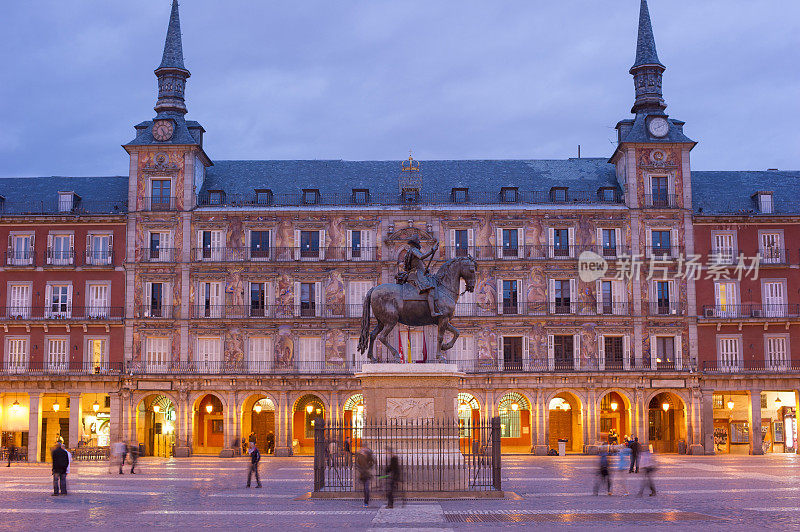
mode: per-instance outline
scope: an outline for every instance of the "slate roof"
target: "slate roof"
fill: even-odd
[[[161,63],[158,68],[176,68],[186,70],[183,60],[182,43],[179,14],[178,5],[177,0],[173,0],[172,3],[171,13],[166,36],[164,49]]]
[[[642,65],[649,65],[654,64],[663,66],[659,60],[657,53],[647,0],[641,0],[636,53],[635,62],[632,69]]]
[[[654,110],[652,111],[644,111],[636,114],[635,119],[620,122],[632,125],[624,134],[621,139],[621,142],[638,143],[694,143],[696,142],[686,136],[683,131],[684,122],[679,120],[668,118],[671,125],[666,136],[660,138],[650,135],[647,129],[646,119],[652,114],[663,116],[663,112]]]
[[[693,205],[695,214],[709,215],[718,214],[758,214],[755,201],[752,197],[757,191],[773,191],[774,214],[800,214],[800,171],[692,171]]]
[[[211,190],[223,190],[227,194],[253,194],[255,189],[270,189],[275,195],[298,193],[303,189],[319,189],[321,193],[350,193],[352,189],[369,189],[371,194],[395,194],[399,191],[401,161],[294,160],[217,160],[207,171],[201,194]],[[420,161],[424,193],[449,194],[452,188],[468,188],[470,192],[499,192],[502,187],[517,187],[522,191],[549,191],[551,187],[569,187],[569,191],[584,191],[595,193],[599,187],[617,187],[615,167],[603,157],[559,160],[440,160]]]
[[[168,140],[164,142],[156,141],[152,134],[152,124],[153,120],[144,121],[134,126],[136,133],[136,137],[124,146],[145,145],[199,145],[199,142],[191,134],[189,127],[202,128],[196,121],[187,121],[181,115],[174,113],[163,113],[163,116],[174,120],[175,126],[173,136]]]
[[[81,199],[75,205],[75,214],[118,214],[127,212],[128,186],[128,176],[88,177],[72,177],[51,176],[43,177],[0,178],[0,194],[4,199],[0,208],[0,214],[43,214],[59,212],[58,205],[58,191],[74,191]]]

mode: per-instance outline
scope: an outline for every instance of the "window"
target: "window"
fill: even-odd
[[[566,257],[570,256],[570,230],[565,228],[554,228],[552,231],[553,243],[552,252],[552,256],[557,257]]]
[[[605,314],[613,314],[613,297],[614,293],[613,286],[613,281],[601,281],[601,291],[602,313]]]
[[[86,360],[87,362],[95,373],[108,369],[108,339],[104,337],[103,338],[89,337],[86,340]]]
[[[222,205],[224,202],[224,192],[221,190],[209,190],[208,195],[208,205]]]
[[[670,289],[671,281],[654,281],[655,289],[655,298],[654,313],[660,315],[672,314],[671,298]]]
[[[567,195],[568,187],[552,187],[550,190],[550,198],[552,202],[563,203],[567,201]]]
[[[403,188],[401,194],[401,199],[403,204],[413,204],[419,202],[419,190],[410,188]]]
[[[10,244],[9,255],[7,263],[12,266],[17,266],[32,265],[34,256],[34,234],[12,234],[9,238]]]
[[[375,283],[368,281],[350,281],[348,284],[348,292],[347,296],[348,302],[348,316],[359,317],[362,315],[364,299],[369,289],[373,287]]]
[[[518,258],[522,257],[521,249],[522,233],[522,229],[518,228],[504,229],[498,229],[499,235],[499,253],[500,258]]]
[[[255,201],[257,205],[268,205],[272,204],[273,200],[273,192],[269,189],[255,189]]]
[[[613,257],[617,255],[617,235],[620,229],[600,229],[600,238],[602,253],[603,257]]]
[[[712,232],[712,259],[718,264],[732,264],[737,254],[736,245],[736,232]]]
[[[523,338],[516,336],[505,336],[502,341],[503,349],[503,367],[504,371],[522,371],[523,367]]]
[[[172,260],[172,250],[170,247],[170,233],[166,232],[151,232],[149,239],[149,249],[148,256],[150,261],[159,262],[168,262]]]
[[[651,234],[652,254],[655,256],[671,256],[671,230],[652,230]]]
[[[250,316],[263,317],[267,315],[266,311],[267,307],[267,284],[263,282],[250,282]]]
[[[785,280],[764,279],[762,282],[762,293],[763,314],[767,317],[784,317],[787,313]]]
[[[198,248],[200,248],[200,260],[211,261],[219,261],[223,260],[223,232],[220,230],[203,230],[198,232]]]
[[[473,337],[470,335],[462,335],[457,339],[452,351],[448,352],[448,359],[451,363],[455,363],[458,367],[460,371],[471,371],[474,367],[476,357],[473,347]]]
[[[167,337],[148,337],[146,340],[146,354],[145,361],[146,369],[150,371],[165,371],[169,365],[171,349],[171,339]]]
[[[150,206],[151,210],[168,210],[172,208],[171,187],[171,181],[168,179],[153,179],[151,182],[151,202]]]
[[[782,232],[759,232],[759,250],[761,263],[770,264],[780,264],[784,262],[785,252],[782,246],[783,238]]]
[[[8,309],[8,317],[15,318],[29,318],[31,310],[31,284],[9,284]]]
[[[451,192],[451,199],[453,203],[468,203],[469,199],[468,188],[453,188]]]
[[[221,318],[224,314],[224,299],[222,286],[221,282],[200,281],[199,286],[199,309],[198,317],[213,318]]]
[[[760,213],[765,214],[772,214],[774,211],[773,194],[770,192],[759,192],[757,196],[758,200],[758,208]]]
[[[320,258],[320,231],[300,231],[300,258]]]
[[[715,297],[716,301],[715,316],[724,318],[735,317],[739,315],[738,299],[737,294],[737,283],[734,281],[715,281]]]
[[[113,236],[110,234],[89,234],[87,237],[87,250],[86,263],[89,265],[110,265],[112,262]]]
[[[321,197],[319,189],[303,189],[302,194],[302,200],[304,204],[311,204],[311,205],[320,203]]]
[[[675,338],[672,336],[655,336],[656,343],[655,346],[656,369],[675,369]]]
[[[782,370],[789,369],[791,365],[791,358],[788,349],[788,337],[784,335],[765,335],[765,368],[771,370]]]
[[[251,336],[248,342],[248,371],[252,373],[260,373],[269,371],[272,367],[271,350],[271,338],[267,336]]]
[[[353,189],[352,194],[352,202],[355,204],[365,204],[369,203],[369,189]]]
[[[322,351],[322,339],[319,337],[300,337],[298,342],[299,346],[298,361],[302,365],[297,369],[306,370],[315,370],[322,369],[323,364]]]
[[[664,176],[653,176],[651,179],[651,197],[652,201],[651,205],[655,207],[666,207],[670,206],[668,191],[668,178]]]
[[[270,256],[270,245],[271,239],[269,230],[252,230],[249,232],[250,242],[249,251],[251,260],[267,260]]]
[[[717,336],[718,348],[718,363],[719,369],[728,370],[739,370],[742,366],[742,359],[740,345],[740,338],[737,336]]]
[[[470,229],[456,229],[452,231],[453,245],[453,257],[461,257],[469,255],[471,246],[470,241]]]
[[[197,337],[197,343],[196,364],[198,369],[203,372],[212,373],[219,372],[222,368],[222,340],[218,337]]]
[[[46,338],[46,350],[47,369],[51,371],[67,371],[69,364],[69,357],[68,342],[66,338]]]
[[[168,299],[169,291],[169,283],[160,282],[145,282],[144,317],[162,318],[171,317],[171,306]]]
[[[529,404],[525,397],[517,393],[510,393],[503,396],[498,408],[500,420],[500,434],[501,438],[519,438],[523,435],[522,426],[521,411],[529,411]],[[526,430],[530,427],[525,426]]]
[[[749,422],[745,421],[739,422],[731,422],[730,426],[731,428],[731,444],[747,444],[750,442],[749,431]]]
[[[65,318],[70,317],[72,308],[72,284],[53,284],[48,284],[46,288],[47,314],[47,318]]]
[[[518,200],[518,187],[502,187],[500,197],[502,203],[516,203]]]
[[[556,370],[571,370],[575,368],[574,349],[574,339],[573,335],[553,335],[553,357]]]
[[[48,234],[47,263],[53,265],[69,265],[73,263],[74,249],[73,238],[73,234]]]
[[[570,290],[572,282],[569,280],[553,280],[554,296],[554,312],[557,314],[566,314],[571,313],[571,294]]]
[[[22,372],[27,371],[29,362],[29,341],[28,337],[12,337],[6,336],[6,348],[5,367],[10,372]]]
[[[601,187],[598,191],[598,198],[601,202],[612,203],[617,201],[617,189],[610,187]]]
[[[91,318],[108,318],[110,313],[109,302],[110,301],[109,294],[110,288],[108,284],[92,283],[87,285],[87,316]]]
[[[317,304],[316,283],[300,283],[300,316],[313,316],[317,315]]]
[[[517,280],[502,280],[502,314],[516,314],[519,312],[518,303],[519,288]]]
[[[604,367],[607,369],[623,369],[624,365],[623,360],[624,357],[623,336],[606,336],[603,338],[604,346]]]
[[[368,230],[349,230],[347,234],[347,260],[374,260],[375,256],[375,249],[372,242],[372,232]]]
[[[75,196],[74,192],[58,192],[58,212],[68,212],[72,211],[74,203]]]

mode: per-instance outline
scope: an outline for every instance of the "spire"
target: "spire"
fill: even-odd
[[[662,95],[662,75],[666,68],[658,59],[647,0],[641,0],[639,19],[637,45],[635,62],[630,71],[634,78],[636,93],[636,99],[631,112],[635,113],[651,111],[656,112],[662,112],[667,108]]]
[[[184,99],[184,94],[186,81],[190,76],[190,72],[184,67],[178,4],[177,0],[172,0],[172,8],[165,41],[161,64],[155,71],[158,81],[159,93],[155,109],[158,114],[173,112],[183,115],[187,112]]]

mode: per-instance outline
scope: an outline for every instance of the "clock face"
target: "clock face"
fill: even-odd
[[[652,119],[649,123],[648,128],[651,134],[656,137],[664,137],[668,133],[669,129],[669,124],[667,120],[661,117],[657,117]]]
[[[172,136],[174,131],[174,126],[172,120],[158,120],[154,122],[152,131],[154,139],[161,142],[169,140]]]

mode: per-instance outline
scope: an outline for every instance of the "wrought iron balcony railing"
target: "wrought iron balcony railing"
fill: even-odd
[[[760,304],[752,303],[753,304],[730,305],[732,304],[708,305],[703,306],[700,316],[705,319],[763,319],[774,318],[795,317],[800,316],[800,304],[793,303],[791,304]]]
[[[272,247],[257,249],[242,247],[220,247],[218,248],[192,248],[192,260],[200,262],[228,262],[251,261],[276,261],[280,262],[297,261],[369,261],[378,260],[378,247]]]
[[[772,247],[759,249],[758,255],[760,264],[765,265],[784,265],[789,263],[789,252],[786,248]]]
[[[660,301],[658,302],[650,302],[647,306],[650,316],[682,316],[686,312],[683,303],[676,301]]]
[[[674,194],[650,194],[645,196],[645,207],[650,208],[678,208],[678,200],[679,196]]]
[[[147,211],[174,211],[177,207],[176,197],[158,196],[153,196],[151,197],[144,197],[143,200],[142,210]]]
[[[7,361],[0,366],[0,374],[11,375],[15,374],[32,375],[119,375],[124,371],[123,362],[102,362],[98,363],[82,361],[77,362],[73,361],[44,361],[40,360],[32,361],[23,358],[23,360]]]
[[[140,262],[155,263],[172,262],[176,262],[176,258],[178,257],[177,249],[169,247],[152,247],[148,248],[141,248],[139,254],[138,258]]]
[[[65,216],[86,215],[109,215],[124,214],[128,212],[127,201],[112,202],[106,201],[81,200],[74,201],[71,205],[57,200],[47,201],[12,202],[4,201],[0,202],[0,215],[5,216],[61,215]]]
[[[109,320],[116,321],[124,319],[124,307],[98,305],[90,306],[74,306],[67,304],[43,306],[29,306],[25,305],[0,307],[0,319],[11,321],[18,320],[96,320],[100,321]]]
[[[740,360],[734,359],[726,361],[702,361],[701,366],[702,373],[719,373],[723,374],[746,373],[800,373],[800,361],[789,359],[787,355],[779,357],[769,358],[766,360]]]
[[[114,254],[112,249],[104,250],[90,250],[85,251],[85,266],[93,266],[97,267],[112,266],[114,263]]]
[[[5,257],[4,264],[8,267],[32,267],[37,266],[36,255],[33,249],[10,249],[5,252]]]

